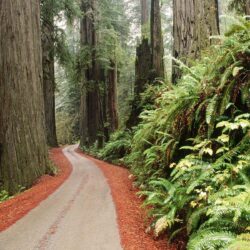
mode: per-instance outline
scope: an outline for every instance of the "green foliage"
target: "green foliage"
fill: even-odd
[[[51,53],[53,53],[58,60],[60,64],[65,66],[71,59],[70,50],[68,46],[65,31],[61,27],[67,24],[72,26],[75,19],[81,15],[80,8],[79,4],[77,0],[41,0],[41,20],[42,26],[50,27],[47,31],[53,32],[54,48],[51,48]]]
[[[0,203],[9,199],[10,197],[9,193],[6,191],[4,190],[0,192]]]
[[[188,249],[224,249],[224,247],[233,246],[238,242],[240,237],[248,234],[250,223],[250,180],[249,176],[250,166],[250,120],[244,120],[248,129],[245,129],[245,123],[238,124],[244,117],[248,117],[249,114],[238,115],[232,122],[225,121],[217,124],[217,129],[224,128],[215,140],[206,140],[202,142],[198,140],[194,140],[194,146],[182,147],[193,152],[182,159],[176,164],[170,164],[173,169],[169,180],[162,178],[155,180],[149,182],[148,191],[142,191],[141,194],[146,195],[145,205],[152,207],[150,214],[155,219],[153,225],[156,236],[167,230],[173,233],[177,230],[184,228],[190,236],[190,240],[188,244]],[[219,148],[225,147],[224,143],[228,143],[228,152],[235,150],[238,152],[237,156],[231,154],[229,158],[223,157],[223,154],[216,154]],[[236,146],[233,142],[232,131],[240,131],[245,130],[243,138]],[[245,237],[241,242],[245,244],[249,243],[249,239]]]
[[[231,10],[235,10],[237,13],[242,15],[243,13],[243,15],[246,14],[246,10],[247,0],[231,0],[229,5],[229,9]]]
[[[200,138],[200,141],[208,140],[216,135],[216,131],[215,124],[226,118],[232,117],[241,111],[246,113],[250,107],[250,94],[249,90],[250,82],[249,66],[250,28],[250,23],[242,19],[237,22],[237,29],[235,25],[227,36],[221,38],[221,44],[213,47],[204,53],[202,60],[198,62],[191,68],[182,65],[183,71],[186,72],[182,78],[176,86],[167,85],[162,87],[157,94],[157,98],[153,107],[146,110],[141,114],[142,123],[137,127],[132,143],[132,152],[130,156],[133,170],[142,180],[148,180],[150,174],[164,170],[165,176],[169,176],[171,170],[169,166],[171,162],[177,161],[187,154],[187,150],[181,150],[188,138]],[[227,150],[226,147],[220,150]],[[234,137],[240,136],[235,134]]]
[[[66,113],[62,111],[61,112],[57,112],[56,117],[57,131],[57,135],[58,143],[61,145],[67,145],[75,143],[77,139],[75,136],[72,126],[72,124],[74,124],[75,123],[72,117]]]
[[[129,154],[131,150],[131,133],[128,131],[116,131],[111,137],[109,141],[105,146],[100,152],[98,156],[103,159],[107,161],[108,161],[121,164],[125,161],[123,159],[124,156]]]
[[[191,250],[198,250],[207,249],[212,250],[221,249],[223,248],[230,243],[234,241],[235,237],[235,235],[231,233],[227,232],[213,232],[209,230],[205,230],[201,233],[200,231],[198,236],[192,239],[188,245],[188,249]]]
[[[3,191],[0,191],[0,203],[10,199],[14,196],[12,196],[5,190],[1,190]],[[18,187],[18,190],[16,194],[17,195],[24,191],[25,189],[25,187],[22,187],[20,184]]]

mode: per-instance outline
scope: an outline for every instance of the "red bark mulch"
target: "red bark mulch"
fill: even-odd
[[[54,177],[46,175],[40,178],[32,188],[18,195],[13,198],[2,203],[0,203],[0,232],[6,229],[20,219],[30,211],[34,208],[39,205],[40,202],[44,200],[58,188],[69,176],[72,170],[71,164],[63,154],[62,149],[58,148],[50,150],[50,158],[55,164],[58,168],[58,174]]]
[[[110,186],[117,213],[117,217],[120,233],[123,248],[126,250],[175,250],[180,248],[173,245],[168,245],[166,238],[162,239],[155,240],[152,235],[146,233],[146,212],[141,208],[142,200],[135,194],[139,191],[133,187],[132,182],[129,178],[130,173],[127,169],[109,164],[105,162],[96,159],[84,154],[78,148],[77,152],[82,155],[86,157],[95,163],[103,172]]]

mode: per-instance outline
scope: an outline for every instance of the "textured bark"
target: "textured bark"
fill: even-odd
[[[79,124],[80,130],[80,145],[82,146],[86,146],[88,143],[88,125],[87,102],[87,91],[85,86],[83,85],[81,90],[80,107],[80,126]]]
[[[163,38],[162,34],[161,19],[160,5],[159,0],[152,0],[151,3],[151,37],[152,57],[152,66],[153,72],[155,76],[154,78],[164,78],[164,58],[163,60],[164,54]]]
[[[148,41],[148,39],[143,39],[141,44],[137,47],[136,52],[135,72],[136,73],[135,90],[135,95],[139,95],[143,92],[145,91],[146,84],[148,81],[150,77],[150,71],[152,66],[151,63],[151,50],[150,45]]]
[[[209,39],[210,36],[219,34],[218,2],[217,0],[173,0],[173,11],[174,15],[173,30],[174,41],[173,52],[173,56],[184,63],[189,65],[188,59],[192,60],[199,57],[201,50],[207,47],[211,44],[212,40]],[[178,68],[174,62],[173,65],[173,82],[175,82],[181,77],[181,72]]]
[[[137,46],[136,50],[135,73],[134,97],[131,106],[131,112],[129,118],[126,123],[126,128],[131,128],[139,123],[139,116],[142,111],[141,100],[140,94],[144,92],[147,84],[150,80],[153,82],[154,79],[150,79],[150,77],[152,70],[152,59],[151,46],[147,37],[149,37],[148,33],[149,31],[145,29],[149,22],[149,2],[146,0],[141,0],[141,39],[142,39],[141,43]],[[154,74],[153,78],[156,75]]]
[[[250,15],[250,0],[246,0],[245,14],[248,15]]]
[[[142,107],[141,100],[141,93],[143,93],[144,92],[146,88],[146,84],[149,83],[152,64],[151,63],[151,48],[147,39],[143,39],[141,44],[137,47],[136,52],[135,73],[135,77],[136,77],[135,81],[134,90],[134,98],[132,102],[131,112],[128,120],[126,124],[126,128],[131,128],[137,125],[140,121],[139,116],[143,109]],[[153,81],[155,79],[151,79],[153,83]]]
[[[96,4],[95,0],[87,0],[89,1],[82,0],[82,10],[84,15],[81,21],[81,44],[82,48],[89,51],[89,62],[83,70],[83,74],[82,91],[80,116],[81,136],[81,142],[80,142],[82,146],[90,146],[94,144],[100,138],[100,134],[103,129],[103,126],[101,120],[101,113],[100,96],[99,81],[101,72],[98,63],[96,59],[96,55],[97,37],[95,25],[96,17]]]
[[[1,109],[0,116],[0,143],[1,147],[0,164],[0,189],[8,190],[12,194],[19,190],[19,185],[23,187],[29,187],[33,182],[37,178],[46,172],[47,160],[47,152],[45,135],[44,112],[44,108],[42,90],[42,67],[41,48],[40,25],[40,1],[36,0],[5,0],[0,2],[0,43],[0,105]]]
[[[149,12],[150,14],[149,9],[150,9],[149,2],[148,0],[140,0],[141,6],[141,34],[142,38],[149,38],[149,25],[150,27],[149,22],[149,15],[150,17]]]
[[[141,24],[142,26],[148,23],[149,19],[149,14],[148,1],[146,0],[141,0]]]
[[[54,17],[53,8],[49,5],[49,1],[46,5],[46,1],[44,1],[43,6],[43,10],[45,11],[44,16],[42,22],[42,50],[43,72],[43,92],[44,96],[45,116],[46,134],[47,140],[47,144],[53,147],[57,146],[56,128],[55,113],[55,81],[54,58],[54,23],[53,19]]]
[[[107,100],[108,100],[107,104],[107,108],[108,110],[107,115],[109,126],[109,132],[111,133],[118,129],[118,121],[117,102],[117,80],[118,76],[117,65],[116,63],[112,61],[110,64],[110,69],[108,70],[107,93]]]

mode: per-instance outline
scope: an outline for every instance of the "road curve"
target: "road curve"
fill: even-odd
[[[122,249],[120,242],[120,238],[116,218],[116,213],[110,190],[105,178],[102,173],[94,163],[78,154],[74,151],[77,146],[70,146],[62,150],[73,166],[73,172],[64,184],[37,207],[11,227],[0,234],[0,250],[118,250]]]

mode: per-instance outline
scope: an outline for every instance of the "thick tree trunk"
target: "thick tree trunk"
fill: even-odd
[[[6,189],[12,194],[18,191],[20,187],[27,187],[31,186],[35,179],[45,173],[47,164],[47,152],[45,135],[44,112],[44,107],[42,91],[42,67],[41,48],[40,25],[40,1],[36,0],[27,0],[23,1],[15,0],[5,0],[0,2],[0,77],[0,105],[1,109],[0,116],[0,143],[1,147],[0,158],[0,190]]]
[[[42,22],[42,50],[43,72],[43,92],[44,96],[45,116],[46,134],[47,140],[47,144],[53,147],[57,146],[56,128],[55,115],[55,81],[54,58],[54,20],[53,22],[54,15],[52,6],[46,6],[46,2],[44,0],[43,11],[45,11],[44,16]]]
[[[111,61],[110,65],[110,69],[108,70],[108,74],[107,79],[108,77],[107,86],[107,102],[107,108],[108,110],[107,115],[109,126],[109,132],[111,133],[118,129],[118,121],[117,102],[117,84],[118,76],[117,63]]]
[[[164,78],[164,58],[163,60],[164,55],[164,51],[163,40],[161,22],[160,1],[158,0],[152,0],[151,3],[151,37],[152,57],[152,66],[153,72],[155,76],[154,78]]]
[[[140,94],[144,92],[146,88],[146,84],[148,83],[150,78],[151,64],[151,49],[149,43],[147,39],[143,39],[141,44],[137,47],[136,53],[135,72],[136,79],[135,80],[134,95],[134,99],[132,103],[132,106],[131,113],[126,125],[129,128],[131,128],[139,123],[139,116],[142,111],[141,98]]]
[[[150,76],[151,66],[152,68],[151,59],[151,50],[150,45],[148,39],[143,39],[140,45],[137,47],[136,52],[135,72],[136,73],[135,86],[135,91],[134,91],[136,96],[140,95],[141,93],[145,91],[146,85],[149,80]]]
[[[174,0],[173,3],[174,23],[173,24],[173,34],[174,38],[173,55],[176,59],[180,60],[184,63],[189,65],[188,59],[192,60],[199,57],[201,50],[207,47],[211,44],[210,36],[219,34],[218,2],[217,0]],[[176,68],[176,63],[173,63],[173,75],[172,77],[174,83],[181,77],[181,72],[177,66]]]
[[[87,70],[87,66],[83,65],[82,61],[81,60],[80,65],[82,68],[81,90],[80,107],[80,120],[79,118],[80,124],[80,145],[83,146],[87,146],[88,144],[88,120],[87,99],[87,74],[86,76]],[[87,35],[87,31],[90,29],[91,25],[91,19],[86,16],[84,16],[81,21],[80,24],[80,37],[81,49],[84,50],[87,49],[85,48],[92,49],[87,45],[91,43],[90,42]],[[86,13],[90,7],[83,1],[82,1],[81,5],[81,9],[83,13]]]
[[[131,128],[139,123],[139,116],[142,111],[141,100],[140,95],[145,91],[146,85],[150,80],[155,80],[150,78],[152,70],[152,59],[151,46],[149,43],[149,4],[148,0],[141,0],[141,43],[137,46],[136,50],[135,73],[134,96],[131,106],[131,112],[129,118],[126,123],[126,128]],[[153,78],[155,75],[153,73]]]
[[[81,45],[83,50],[88,50],[89,54],[87,59],[88,63],[83,70],[83,78],[82,87],[83,91],[81,99],[80,121],[81,127],[81,140],[80,144],[83,146],[90,146],[94,144],[100,137],[103,127],[101,120],[100,92],[99,85],[100,73],[100,68],[96,59],[96,55],[97,37],[95,24],[96,20],[96,4],[95,0],[87,0],[89,1],[82,0],[82,10],[84,14],[83,18],[81,21]]]

